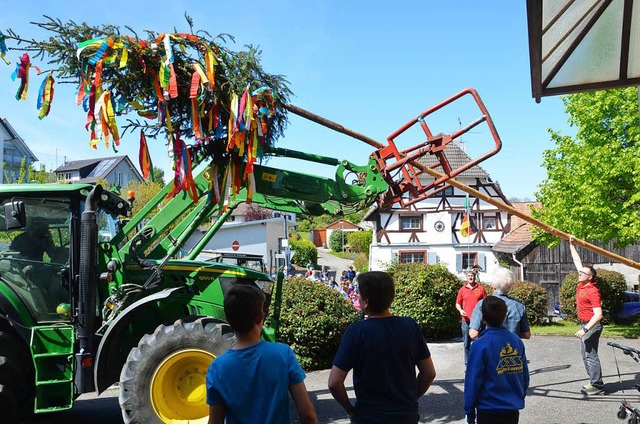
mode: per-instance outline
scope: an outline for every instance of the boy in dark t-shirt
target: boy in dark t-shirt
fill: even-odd
[[[346,331],[333,363],[328,383],[332,395],[345,410],[353,423],[417,423],[419,419],[418,408],[418,400],[428,389],[435,377],[435,370],[431,357],[420,328],[414,320],[408,317],[391,316],[390,307],[395,295],[394,283],[390,276],[383,272],[367,272],[359,275],[361,307],[368,316],[366,320],[352,324]],[[350,402],[344,384],[347,374],[353,368],[353,382],[356,398],[355,406]],[[417,365],[418,375],[414,372]]]

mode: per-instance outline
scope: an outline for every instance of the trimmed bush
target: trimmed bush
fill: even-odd
[[[311,260],[313,264],[317,263],[318,252],[316,246],[312,242],[308,240],[301,239],[299,240],[290,240],[291,249],[296,252],[291,260],[291,262],[301,267],[305,267],[309,259]]]
[[[308,371],[330,368],[334,357],[347,327],[358,319],[359,314],[350,301],[335,290],[329,288],[322,283],[312,282],[300,277],[295,277],[286,280],[283,286],[282,304],[280,322],[280,341],[291,346],[303,368]]]
[[[627,288],[625,280],[623,275],[615,271],[597,270],[596,285],[600,292],[603,312],[603,323],[606,324],[614,321],[617,314],[620,310],[622,303],[622,292]],[[577,316],[576,303],[576,290],[578,283],[578,275],[576,271],[567,275],[563,281],[560,291],[560,301],[561,309],[565,319],[580,322]]]
[[[367,230],[365,231],[356,231],[348,233],[347,237],[347,241],[351,248],[353,252],[366,254],[368,258],[369,251],[369,247],[372,242],[372,230]]]
[[[439,265],[429,265],[421,263],[397,263],[387,270],[394,278],[396,290],[396,294],[392,309],[394,315],[411,317],[419,324],[425,337],[437,339],[458,336],[460,332],[460,315],[455,307],[455,303],[458,291],[462,284],[460,280],[443,266]]]
[[[367,257],[364,253],[358,253],[354,260],[353,265],[356,271],[361,272],[367,272],[369,269],[369,261]]]
[[[547,302],[547,291],[539,285],[528,281],[519,281],[514,283],[508,295],[521,302],[525,305],[529,324],[535,325],[547,323],[548,319]]]
[[[346,244],[348,237],[348,233],[341,230],[333,230],[329,238],[329,248],[335,252],[339,252],[343,251],[343,240]]]

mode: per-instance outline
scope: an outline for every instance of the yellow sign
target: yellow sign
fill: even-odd
[[[275,182],[276,180],[276,174],[272,174],[264,172],[263,171],[261,178],[262,180],[271,182]]]

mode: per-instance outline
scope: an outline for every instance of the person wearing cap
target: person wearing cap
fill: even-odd
[[[356,276],[356,272],[354,270],[353,265],[350,265],[349,268],[346,273],[346,278],[351,281],[353,281],[354,280]]]

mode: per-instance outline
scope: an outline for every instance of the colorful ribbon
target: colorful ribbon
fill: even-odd
[[[37,104],[37,108],[39,111],[39,118],[40,120],[49,115],[51,105],[54,95],[54,84],[53,71],[50,71],[48,76],[44,79],[40,87]]]
[[[139,164],[144,179],[150,179],[153,183],[153,167],[144,131],[140,130]]]

